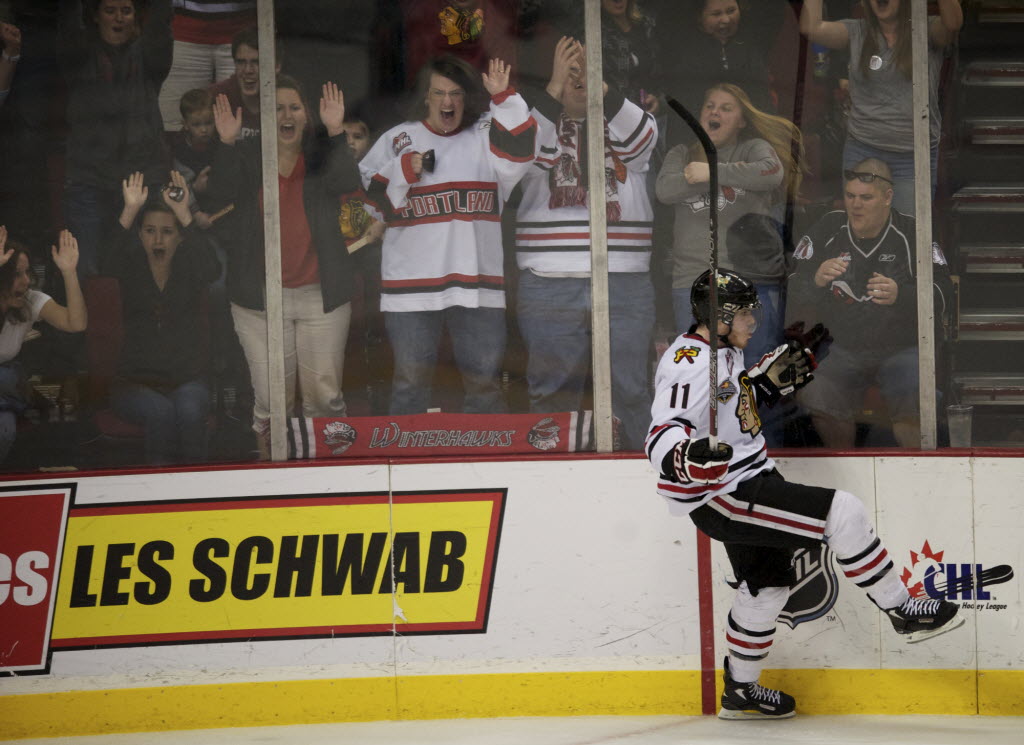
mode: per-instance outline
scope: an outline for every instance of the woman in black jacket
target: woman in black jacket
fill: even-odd
[[[68,85],[67,120],[69,127],[63,214],[68,228],[78,237],[80,249],[79,276],[95,275],[100,234],[118,213],[121,181],[133,172],[143,172],[147,186],[163,185],[169,165],[163,144],[163,126],[158,104],[159,91],[172,63],[171,0],[149,0],[144,22],[140,22],[138,0],[90,0],[83,15],[82,0],[61,0],[60,8],[58,50],[61,66]]]
[[[277,135],[279,174],[286,400],[287,415],[293,414],[298,387],[304,417],[343,417],[347,412],[341,389],[345,347],[351,315],[352,262],[339,229],[340,196],[361,187],[358,169],[347,145],[344,130],[344,98],[334,83],[324,84],[318,113],[326,133],[314,133],[312,115],[296,80],[282,75],[277,77]],[[248,362],[254,390],[254,428],[265,446],[270,417],[262,189],[259,140],[238,141],[242,122],[241,109],[232,111],[226,96],[220,94],[214,104],[215,123],[222,143],[211,171],[208,195],[214,200],[234,203],[234,209],[217,225],[228,252],[227,286],[235,328]]]
[[[180,190],[180,200],[172,190],[164,189],[160,199],[147,202],[149,192],[139,171],[122,182],[124,205],[119,221],[113,225],[102,263],[104,272],[119,279],[122,311],[123,342],[116,377],[111,386],[111,403],[119,416],[144,427],[146,457],[149,464],[193,463],[206,461],[210,404],[206,347],[202,332],[208,325],[203,298],[209,285],[220,275],[220,265],[213,245],[192,219],[187,182],[178,172],[171,172],[171,186]]]

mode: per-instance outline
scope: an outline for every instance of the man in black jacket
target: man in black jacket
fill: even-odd
[[[824,215],[802,238],[793,252],[797,271],[790,277],[788,323],[803,321],[807,328],[820,321],[830,330],[835,342],[815,373],[816,384],[801,392],[797,400],[810,412],[816,429],[826,447],[848,448],[854,445],[858,415],[867,387],[877,384],[889,410],[894,434],[900,446],[918,448],[919,441],[915,219],[891,209],[893,193],[891,171],[885,162],[871,157],[844,173],[845,209]],[[937,244],[932,244],[936,316],[941,316],[948,308],[951,287],[945,258]]]

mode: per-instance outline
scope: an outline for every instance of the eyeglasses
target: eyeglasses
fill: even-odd
[[[872,183],[876,178],[887,182],[891,185],[894,184],[892,180],[881,175],[867,172],[861,172],[850,170],[844,170],[844,177],[847,182],[856,179],[864,183]]]
[[[449,97],[453,100],[459,100],[463,98],[465,94],[465,91],[461,89],[447,91],[436,89],[432,89],[428,92],[431,98],[442,100],[446,97]]]

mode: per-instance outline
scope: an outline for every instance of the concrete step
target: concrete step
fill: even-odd
[[[972,145],[978,146],[1007,145],[1017,146],[1024,145],[1024,117],[1000,117],[996,118],[971,118],[964,122],[965,139]]]
[[[976,17],[979,24],[991,24],[1024,23],[1024,3],[1019,0],[982,0],[976,3]]]
[[[964,260],[966,274],[1024,274],[1024,244],[967,244],[960,246],[959,251]]]
[[[1024,309],[1016,308],[983,309],[961,308],[959,320],[958,337],[960,341],[1015,341],[1024,340]]]
[[[1024,403],[1024,375],[1007,375],[996,373],[983,374],[973,373],[960,373],[953,376],[954,383],[960,394],[961,403],[994,406],[1019,405]]]
[[[1020,182],[1002,184],[972,184],[959,189],[953,196],[953,208],[956,213],[1006,213],[1011,214],[1024,213],[1024,183]]]
[[[962,81],[965,86],[977,87],[1024,88],[1024,61],[1016,60],[981,59],[970,62],[963,68]],[[1024,48],[1020,51],[1024,56]]]

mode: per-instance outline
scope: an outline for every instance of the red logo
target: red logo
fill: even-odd
[[[50,633],[52,626],[60,564],[68,512],[75,490],[73,483],[0,489],[0,673],[46,672],[49,666]]]

